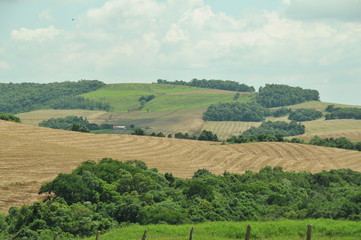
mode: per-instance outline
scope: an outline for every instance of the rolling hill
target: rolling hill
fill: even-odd
[[[110,104],[111,108],[111,112],[126,112],[140,108],[140,102],[138,101],[141,96],[155,95],[155,98],[145,104],[142,110],[144,112],[154,112],[181,109],[186,109],[202,107],[207,107],[212,104],[220,102],[228,102],[233,101],[233,98],[236,92],[230,91],[211,89],[207,89],[194,87],[174,85],[150,84],[130,84],[110,84],[98,90],[81,95],[82,96],[91,100],[99,101]],[[240,97],[237,101],[246,102],[251,98],[252,94],[248,93],[242,93]]]
[[[140,83],[136,84],[109,84],[97,90],[81,95],[86,98],[110,104],[111,108],[111,112],[83,110],[40,110],[18,114],[23,123],[37,126],[42,121],[52,118],[65,117],[71,115],[86,117],[91,122],[99,124],[106,123],[116,125],[124,125],[128,126],[134,124],[135,126],[145,128],[148,133],[155,132],[162,132],[167,135],[182,132],[197,135],[203,130],[211,131],[217,134],[220,139],[225,139],[231,136],[239,135],[244,131],[253,126],[260,126],[259,122],[228,122],[203,121],[202,117],[208,106],[221,102],[232,102],[236,92],[223,90],[209,89],[177,85],[147,84]],[[303,123],[306,127],[306,134],[297,137],[307,140],[317,135],[323,137],[346,137],[354,141],[361,141],[361,120],[354,120],[350,119],[340,120],[326,120],[323,118]],[[290,109],[309,108],[324,111],[327,106],[332,104],[336,107],[358,107],[354,106],[315,101],[288,106]],[[235,100],[241,102],[249,102],[253,97],[255,93],[241,93],[240,98]],[[142,109],[139,97],[153,95],[156,97],[150,101],[145,103]],[[274,121],[290,121],[285,117],[268,117],[267,120]],[[113,131],[113,133],[123,133],[120,131]]]
[[[197,169],[205,168],[214,173],[220,174],[226,171],[240,173],[249,170],[256,171],[267,165],[274,166],[283,166],[285,170],[319,172],[317,171],[342,168],[348,168],[361,172],[361,152],[290,143],[254,143],[235,145],[221,145],[209,142],[125,135],[98,135],[50,129],[10,122],[0,121],[0,149],[1,153],[0,170],[0,211],[5,212],[9,206],[27,204],[39,199],[37,193],[41,184],[52,179],[60,172],[69,172],[82,162],[88,160],[98,160],[104,157],[109,157],[120,160],[138,159],[146,162],[148,166],[157,168],[161,172],[171,172],[176,176],[184,178],[191,177]]]

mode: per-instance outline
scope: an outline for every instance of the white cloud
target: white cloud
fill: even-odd
[[[48,21],[52,20],[52,16],[50,10],[45,10],[43,11],[38,14],[39,19],[43,20]]]
[[[63,30],[56,29],[54,26],[50,26],[47,28],[40,28],[32,30],[33,29],[24,28],[20,28],[20,30],[12,30],[11,32],[11,36],[14,40],[25,41],[35,41],[41,43],[55,38],[63,32]]]
[[[334,19],[342,20],[347,21],[361,21],[361,0],[317,0],[319,1],[311,0],[284,0],[284,12],[286,16],[291,17],[296,19],[311,20]]]
[[[302,9],[298,0],[284,0],[285,12],[253,11],[246,14],[241,18],[230,17],[224,13],[216,13],[201,0],[169,0],[160,2],[155,0],[109,0],[101,8],[91,9],[77,18],[76,27],[68,31],[60,30],[53,26],[46,28],[12,30],[11,37],[15,40],[28,42],[27,46],[20,49],[17,41],[12,42],[12,48],[7,47],[7,54],[14,57],[11,61],[3,59],[11,63],[23,61],[19,66],[30,69],[37,69],[42,78],[52,76],[54,80],[85,78],[96,78],[106,81],[153,81],[158,78],[180,79],[203,78],[216,78],[238,80],[253,85],[261,85],[272,82],[318,88],[332,83],[337,86],[337,81],[348,81],[342,78],[345,73],[351,80],[357,78],[356,74],[346,74],[352,69],[359,69],[359,60],[361,56],[361,23],[344,21],[305,21],[290,15],[292,9]]]

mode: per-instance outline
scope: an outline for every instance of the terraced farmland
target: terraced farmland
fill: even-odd
[[[60,172],[69,172],[82,162],[88,160],[98,160],[104,157],[109,157],[120,160],[138,159],[147,163],[149,167],[156,167],[162,172],[171,172],[176,176],[184,178],[191,177],[197,169],[206,168],[215,173],[220,174],[225,171],[242,173],[246,170],[256,171],[267,165],[274,166],[283,166],[285,170],[319,172],[317,171],[339,168],[349,168],[361,172],[361,152],[289,143],[255,143],[236,145],[220,145],[208,142],[125,135],[103,135],[89,134],[42,128],[9,122],[0,121],[0,211],[4,212],[10,206],[33,202],[40,197],[36,194],[41,184],[52,179]]]

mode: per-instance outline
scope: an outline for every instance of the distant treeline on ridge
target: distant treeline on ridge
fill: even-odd
[[[100,110],[108,111],[110,108],[109,104],[102,103],[84,98],[78,95],[97,90],[107,84],[97,80],[82,80],[77,82],[57,82],[44,84],[36,83],[0,83],[0,112],[5,112],[14,114],[42,109],[77,109]]]
[[[253,86],[249,86],[244,84],[241,84],[235,81],[225,80],[208,80],[204,79],[200,80],[196,79],[193,79],[189,82],[181,80],[170,81],[166,80],[158,79],[157,82],[159,84],[165,84],[180,85],[196,87],[205,88],[216,89],[233,91],[244,92],[255,92],[255,88]]]
[[[319,101],[320,99],[318,90],[304,89],[297,87],[292,87],[287,85],[275,84],[266,84],[265,87],[260,87],[259,92],[256,98],[257,102],[263,106],[267,108],[286,106],[292,105],[309,101]]]

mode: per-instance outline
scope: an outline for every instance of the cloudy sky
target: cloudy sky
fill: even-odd
[[[278,83],[320,90],[322,101],[361,105],[361,0],[254,0],[250,1],[232,0],[37,0],[0,0],[0,82],[37,82],[76,81],[82,79],[96,79],[109,83],[140,82],[153,82],[160,78],[170,80],[199,78],[232,80],[258,87],[267,83]]]

